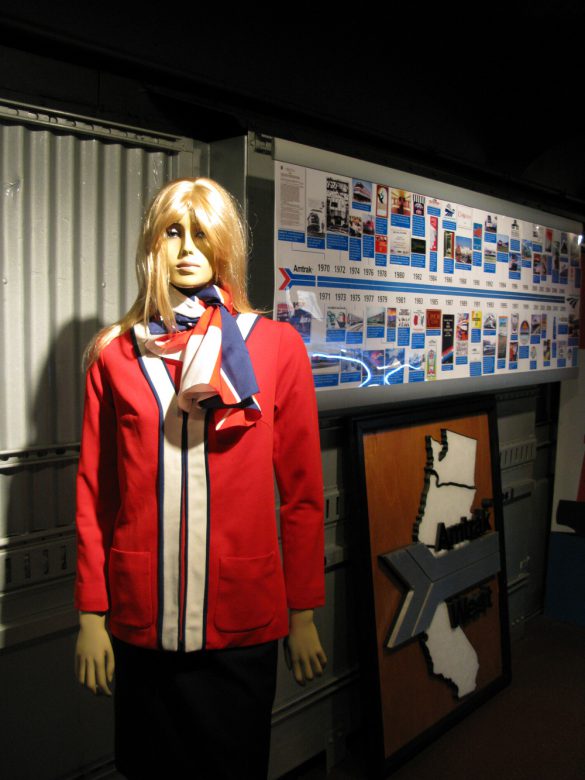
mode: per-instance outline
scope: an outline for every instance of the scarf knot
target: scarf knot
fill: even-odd
[[[161,357],[172,357],[183,361],[178,399],[179,408],[188,413],[194,403],[202,408],[227,409],[216,425],[216,430],[239,426],[247,427],[254,424],[261,415],[260,407],[255,397],[259,390],[248,350],[234,314],[230,293],[215,285],[198,290],[195,296],[172,286],[170,290],[178,330],[169,334],[161,321],[152,321],[149,325],[151,336],[145,343],[145,348]]]

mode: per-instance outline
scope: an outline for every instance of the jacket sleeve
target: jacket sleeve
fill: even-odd
[[[274,427],[274,466],[280,497],[280,519],[284,569],[288,607],[292,609],[306,609],[324,605],[324,572],[324,505],[322,468],[316,398],[309,358],[301,337],[289,324],[282,324],[277,369]]]
[[[109,601],[107,579],[107,567],[114,525],[120,501],[117,471],[116,417],[111,388],[107,382],[104,364],[101,355],[87,371],[80,457],[77,478],[76,526],[77,530],[77,566],[74,603],[76,608],[83,611],[108,611]]]

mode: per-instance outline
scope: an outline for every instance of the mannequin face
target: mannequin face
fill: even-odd
[[[179,287],[203,287],[210,283],[214,275],[212,264],[213,258],[213,251],[205,235],[196,225],[192,223],[190,215],[186,213],[180,221],[168,226],[162,240],[161,253],[167,264],[170,282]]]

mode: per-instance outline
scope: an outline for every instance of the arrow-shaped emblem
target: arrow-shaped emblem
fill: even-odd
[[[443,555],[435,556],[425,544],[419,542],[379,556],[381,563],[404,583],[407,589],[400,609],[391,629],[387,642],[388,648],[396,648],[429,629],[438,605],[453,596],[496,574],[500,569],[499,537],[497,532],[491,532]]]

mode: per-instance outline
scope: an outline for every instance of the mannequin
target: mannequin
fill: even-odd
[[[132,706],[144,686],[163,690],[161,667],[185,681],[185,665],[202,663],[192,700],[199,703],[208,684],[210,708],[216,706],[213,679],[204,664],[226,659],[238,667],[263,653],[262,672],[249,671],[242,688],[226,691],[248,713],[244,688],[268,691],[258,709],[268,727],[275,682],[275,641],[284,636],[287,663],[300,686],[322,673],[327,660],[313,620],[313,610],[324,603],[323,540],[323,500],[316,406],[310,367],[302,341],[292,327],[260,317],[248,303],[246,288],[246,230],[233,198],[215,181],[201,178],[170,181],[155,197],[146,214],[137,254],[138,297],[126,316],[97,335],[86,351],[88,368],[77,494],[78,563],[75,598],[81,621],[76,648],[76,677],[92,693],[110,695],[115,668],[122,657],[126,674],[144,662],[144,675],[115,710],[120,721],[144,716],[142,704]],[[282,566],[274,521],[273,466],[281,495]],[[266,743],[249,765],[250,776],[265,775],[269,747]],[[204,769],[217,777],[246,776],[246,756],[240,757],[240,767]],[[183,749],[183,738],[176,739],[171,723],[169,746],[154,733],[161,750]],[[131,749],[119,769],[133,777]],[[239,747],[266,740],[251,731]],[[224,752],[228,753],[237,735],[227,729]],[[223,729],[231,705],[217,714]],[[205,729],[205,723],[193,722],[193,734]],[[192,768],[185,750],[181,770]],[[115,696],[122,687],[118,669]]]

